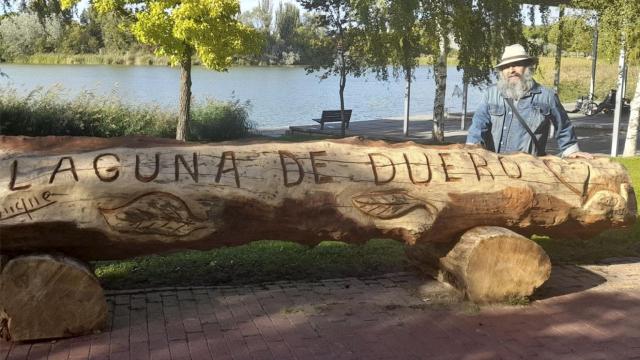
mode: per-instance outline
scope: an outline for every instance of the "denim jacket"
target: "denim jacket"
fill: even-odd
[[[579,150],[575,133],[567,114],[554,91],[535,83],[532,89],[514,105],[531,130],[535,135],[541,148],[536,154],[535,146],[529,134],[514,115],[511,108],[499,92],[495,85],[488,88],[485,93],[483,101],[479,108],[474,114],[467,138],[467,144],[480,144],[487,149],[498,153],[521,152],[529,153],[534,155],[544,154],[551,124],[555,126],[558,145],[561,152],[560,156],[565,156]]]

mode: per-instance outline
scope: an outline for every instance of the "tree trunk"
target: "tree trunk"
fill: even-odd
[[[347,67],[345,56],[346,46],[345,42],[343,25],[341,21],[342,21],[342,17],[339,8],[337,15],[335,19],[338,30],[338,37],[339,41],[337,50],[340,63],[340,81],[339,86],[341,126],[341,136],[343,139],[346,135],[346,126],[344,112],[344,90],[346,85]]]
[[[393,238],[409,245],[453,242],[462,232],[477,226],[502,226],[523,234],[591,236],[611,227],[626,225],[635,220],[635,200],[628,176],[623,166],[606,158],[590,160],[566,160],[555,157],[535,157],[525,154],[501,155],[473,147],[453,146],[422,146],[414,143],[396,144],[355,139],[293,143],[266,142],[207,144],[187,144],[173,140],[146,138],[39,138],[1,137],[0,142],[0,246],[3,254],[11,256],[36,252],[60,252],[82,260],[114,259],[186,248],[204,249],[241,244],[264,239],[280,239],[311,245],[327,239],[359,244],[373,237]]]
[[[411,85],[412,77],[412,73],[410,68],[404,68],[405,78],[405,83],[404,106],[404,111],[403,132],[405,136],[409,136],[409,127],[410,103]]]
[[[190,51],[180,63],[181,69],[180,99],[178,121],[176,132],[176,140],[186,141],[189,135],[190,121],[191,90],[192,81],[191,80],[191,53]]]
[[[434,67],[435,89],[433,124],[432,134],[434,139],[439,142],[444,142],[444,127],[445,125],[444,112],[446,93],[447,65],[448,43],[447,34],[441,31],[440,36],[440,50],[437,62]]]
[[[617,90],[616,94],[614,114],[612,134],[612,139],[611,156],[615,158],[618,154],[618,142],[622,110],[623,96],[623,92],[624,84],[626,80],[624,72],[624,69],[626,65],[626,40],[623,33],[621,36],[620,51],[618,69],[618,73]]]
[[[467,109],[468,93],[468,82],[465,81],[463,84],[463,98],[462,107],[461,126],[461,130],[464,130],[466,126]]]
[[[637,80],[635,94],[630,105],[630,111],[628,127],[626,135],[625,144],[624,149],[623,156],[635,156],[637,143],[638,125],[640,118],[640,72]]]
[[[554,87],[557,94],[559,94],[560,74],[563,43],[563,18],[565,9],[564,5],[560,5],[559,9],[558,28],[558,40],[556,46],[555,58],[554,67]]]
[[[599,25],[599,16],[596,12],[594,15],[594,29],[592,41],[591,66],[591,71],[589,96],[589,100],[595,100],[595,84],[597,64],[598,54]]]
[[[0,274],[0,336],[8,340],[19,341],[67,337],[93,333],[101,329],[106,325],[108,317],[107,304],[101,287],[97,279],[87,266],[69,258],[46,255],[21,256],[10,260]]]
[[[345,137],[346,135],[346,125],[344,113],[344,91],[346,84],[346,70],[343,65],[343,67],[341,70],[339,88],[340,105],[341,127],[341,137]],[[343,60],[344,62],[344,57]]]
[[[474,303],[489,303],[528,297],[550,277],[551,265],[549,258],[542,248],[531,240],[505,228],[489,226],[480,226],[465,232],[457,243],[452,246],[430,246],[418,247],[409,254],[411,259],[433,276],[437,274],[438,279],[449,283],[460,290]]]

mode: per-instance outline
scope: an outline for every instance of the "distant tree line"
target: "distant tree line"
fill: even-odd
[[[0,61],[9,62],[36,54],[49,53],[74,55],[79,54],[121,54],[135,52],[152,54],[154,49],[141,43],[127,30],[131,24],[131,18],[117,12],[100,12],[95,10],[92,4],[74,16],[73,9],[62,9],[58,0],[4,3],[4,15],[0,15]],[[325,32],[318,28],[314,17],[307,13],[301,13],[300,8],[292,2],[281,3],[275,6],[273,0],[262,0],[258,6],[240,14],[239,20],[257,30],[264,39],[264,46],[258,54],[235,58],[236,63],[258,65],[283,65],[308,64],[313,60],[313,45],[321,42]]]
[[[74,19],[69,10],[40,12],[23,2],[20,7],[12,12],[7,13],[0,18],[0,59],[7,61],[40,53],[79,54],[102,53],[125,53],[129,51],[150,51],[139,44],[126,29],[127,18],[114,13],[98,14],[91,6],[85,9]]]
[[[276,8],[273,0],[260,0],[258,6],[241,14],[240,20],[258,30],[264,37],[265,43],[261,53],[245,60],[253,64],[270,65],[283,65],[308,64],[312,62],[315,55],[314,47],[323,41],[324,31],[318,24],[317,18],[309,13],[302,13],[297,5],[291,2],[280,2]]]
[[[79,14],[75,14],[73,9],[62,9],[59,0],[16,2],[12,8],[5,4],[4,15],[0,15],[0,60],[10,62],[19,58],[41,53],[74,54],[96,54],[153,53],[153,49],[138,42],[127,29],[131,19],[116,12],[99,13],[91,4]],[[312,11],[302,12],[299,6],[292,2],[280,2],[276,5],[274,0],[260,0],[258,6],[240,13],[239,20],[257,30],[264,38],[264,46],[259,54],[236,59],[237,63],[257,65],[292,65],[299,64],[310,65],[317,61],[319,46],[327,43],[326,34],[318,14]],[[564,20],[564,51],[585,55],[590,54],[593,26],[581,16],[566,16]],[[539,53],[550,54],[558,39],[558,22],[549,23],[548,8],[543,7],[539,10],[542,15],[542,25],[524,27],[524,35]]]

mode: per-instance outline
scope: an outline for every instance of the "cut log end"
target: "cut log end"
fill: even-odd
[[[92,333],[103,328],[106,324],[108,316],[107,306],[103,291],[97,279],[86,266],[70,258],[45,255],[31,255],[10,259],[0,274],[0,335],[7,340],[19,341],[66,337]]]
[[[432,247],[425,247],[415,254],[421,253],[422,258],[433,263],[433,259],[438,259],[435,265],[439,267],[439,280],[447,282],[464,292],[468,299],[476,303],[490,303],[501,302],[528,297],[549,278],[551,270],[550,259],[541,247],[534,242],[527,238],[504,228],[487,226],[473,228],[466,232],[454,246],[446,252],[437,252],[426,256],[425,252],[433,251]]]

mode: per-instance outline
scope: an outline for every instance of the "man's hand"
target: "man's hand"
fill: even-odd
[[[565,156],[565,158],[576,159],[576,158],[589,159],[593,159],[594,157],[592,154],[584,152],[578,151],[576,152],[574,152]]]

